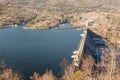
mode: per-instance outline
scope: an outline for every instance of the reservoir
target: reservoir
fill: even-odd
[[[25,30],[22,28],[26,25],[20,25],[17,27],[1,29],[0,30],[0,53],[2,53],[0,58],[1,58],[0,60],[4,61],[8,66],[19,71],[26,77],[33,75],[34,72],[39,72],[37,73],[43,74],[46,70],[52,70],[55,75],[59,75],[61,67],[60,68],[60,64],[64,58],[68,60],[70,62],[72,62],[71,56],[73,51],[76,49],[81,37],[80,38],[80,33],[82,33],[82,31],[79,31],[75,29],[65,29],[57,30],[57,27],[55,28],[50,29],[46,30]],[[71,27],[71,25],[67,23],[62,26],[65,27]]]

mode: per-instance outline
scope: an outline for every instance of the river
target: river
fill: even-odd
[[[72,62],[71,56],[73,51],[76,49],[78,44],[81,37],[79,36],[82,31],[79,31],[75,29],[66,29],[58,30],[55,28],[50,29],[46,30],[25,30],[21,27],[24,27],[24,25],[20,25],[17,27],[1,29],[0,30],[0,52],[5,54],[7,56],[1,57],[0,56],[1,60],[5,61],[6,64],[14,69],[18,70],[19,71],[26,77],[31,76],[35,71],[41,73],[39,74],[43,74],[46,70],[46,69],[51,70],[53,71],[55,75],[59,75],[60,69],[61,69],[59,63],[65,58],[70,62]],[[71,25],[67,23],[63,25],[67,27],[71,27]]]

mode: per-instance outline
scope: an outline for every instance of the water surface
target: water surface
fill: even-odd
[[[72,53],[76,48],[79,42],[80,38],[79,33],[80,35],[81,31],[78,31],[74,29],[66,29],[58,30],[55,28],[47,30],[24,30],[21,28],[25,25],[20,25],[20,26],[12,28],[0,29],[0,51],[7,54],[7,56],[5,59],[6,63],[10,66],[18,70],[24,74],[24,75],[28,77],[28,76],[32,75],[34,71],[41,73],[39,74],[43,74],[46,70],[46,69],[51,70],[53,70],[54,73],[58,75],[59,70],[60,72],[60,67],[59,65],[61,61],[65,58],[70,62],[72,61],[71,57]],[[68,27],[72,27],[68,24],[63,25],[65,26]]]

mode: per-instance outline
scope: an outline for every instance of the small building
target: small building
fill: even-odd
[[[92,26],[95,27],[98,25],[94,22],[90,22],[89,21],[88,26]]]

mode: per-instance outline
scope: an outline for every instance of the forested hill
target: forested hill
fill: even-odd
[[[0,4],[0,27],[2,27],[8,25],[12,25],[16,24],[27,23],[27,28],[32,29],[46,29],[57,26],[58,25],[64,22],[68,21],[73,23],[80,19],[81,19],[80,16],[82,12],[91,12],[95,11],[104,12],[120,12],[120,1],[118,0],[0,0],[1,1],[3,1]],[[47,25],[49,24],[50,26]]]
[[[114,8],[118,9],[119,6],[120,8],[120,0],[0,0],[1,1],[11,1],[15,3],[24,4],[22,5],[30,4],[35,6],[48,7],[46,6],[51,7],[60,7],[58,8],[67,7],[92,7],[99,6],[103,8]]]

